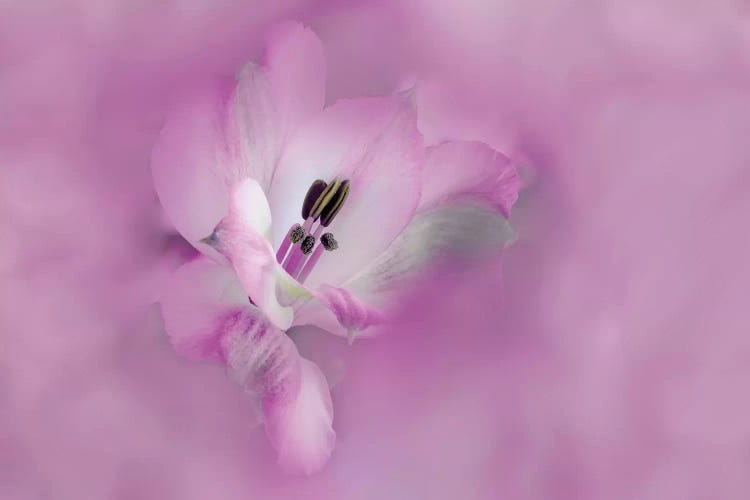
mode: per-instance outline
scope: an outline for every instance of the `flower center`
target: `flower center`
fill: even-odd
[[[330,225],[343,206],[348,196],[350,189],[350,181],[336,178],[328,184],[322,180],[317,180],[312,183],[303,202],[301,212],[303,224],[296,223],[292,225],[277,252],[277,260],[290,275],[303,284],[320,259],[324,250],[332,251],[338,248],[338,244],[331,232],[320,233]]]

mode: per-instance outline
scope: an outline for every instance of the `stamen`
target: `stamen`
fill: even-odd
[[[323,253],[323,250],[330,251],[334,250],[338,248],[338,244],[332,233],[325,233],[320,237],[321,244],[316,247],[314,252],[305,264],[297,278],[299,283],[303,284],[309,276]]]
[[[307,193],[303,202],[301,213],[303,220],[307,220],[310,214],[312,208],[328,185],[325,181],[318,179],[312,183]]]
[[[302,253],[306,256],[310,254],[312,251],[315,244],[316,240],[313,236],[306,236],[301,245],[301,249]]]
[[[336,178],[329,184],[319,179],[313,182],[308,191],[303,202],[301,214],[305,221],[303,225],[295,224],[290,228],[277,253],[277,260],[288,273],[293,277],[299,273],[300,279],[305,280],[318,261],[323,250],[333,250],[338,248],[338,244],[331,233],[324,234],[319,245],[315,249],[315,244],[323,229],[329,226],[342,208],[350,192],[350,181]],[[310,235],[314,222],[318,222],[315,231]]]
[[[301,254],[298,257],[300,260],[295,272],[298,272],[304,265],[309,256],[312,251],[316,241],[317,241],[323,228],[319,223],[314,232],[308,237],[312,240],[305,240],[308,242],[309,248],[305,248],[305,241],[296,251]],[[292,273],[290,274],[294,277],[296,277],[296,274]]]
[[[341,185],[341,179],[335,178],[324,190],[317,199],[310,212],[309,216],[316,220],[319,218],[323,210],[331,201]]]
[[[346,180],[341,183],[340,188],[336,191],[335,198],[327,206],[323,208],[320,218],[321,224],[325,227],[329,226],[332,221],[342,208],[349,194],[350,188],[350,180]]]
[[[306,232],[304,228],[297,223],[293,228],[294,229],[290,232],[290,236],[289,238],[292,244],[296,244],[303,240],[306,235]]]
[[[283,266],[290,276],[295,277],[309,254],[311,253],[316,241],[315,237],[311,236],[306,236],[299,248],[295,247],[292,251],[289,258],[286,261]]]
[[[325,249],[325,250],[330,251],[334,250],[338,248],[338,241],[334,238],[333,234],[329,232],[330,233],[325,233],[321,236],[320,240],[322,245]]]
[[[317,246],[315,250],[312,254],[310,258],[305,264],[300,273],[297,279],[300,284],[304,284],[305,281],[311,273],[313,269],[316,265],[320,258],[323,252],[323,244]]]
[[[293,224],[281,244],[277,252],[276,259],[277,257],[277,262],[281,263],[284,259],[287,253],[289,248],[292,244],[296,244],[303,239],[306,233],[305,229],[299,224]]]
[[[294,274],[289,271],[293,263],[298,263],[304,256],[300,248],[300,246],[295,244],[291,249],[282,264],[282,267],[293,276]],[[312,217],[309,217],[301,228],[303,233],[306,234],[310,231],[313,224],[314,223]],[[313,236],[317,239],[317,234]]]
[[[287,235],[282,241],[276,255],[277,262],[281,263],[286,255],[289,248],[291,244],[290,239],[291,241],[291,235],[295,228],[299,226],[298,224],[294,224],[288,231]]]

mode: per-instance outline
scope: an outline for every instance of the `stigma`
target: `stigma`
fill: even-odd
[[[311,184],[303,201],[301,210],[302,224],[296,223],[289,229],[277,252],[277,260],[289,274],[301,283],[305,281],[319,261],[324,250],[329,252],[338,249],[338,243],[331,232],[327,232],[321,235],[322,231],[330,226],[343,207],[349,195],[351,186],[350,181],[335,178],[329,183],[319,179]]]

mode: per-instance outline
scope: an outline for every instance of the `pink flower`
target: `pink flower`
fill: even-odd
[[[512,233],[506,221],[520,184],[508,158],[479,142],[448,142],[426,148],[417,126],[417,113],[412,91],[381,97],[342,100],[325,108],[325,62],[323,48],[315,33],[291,22],[273,29],[262,65],[247,64],[231,89],[216,88],[196,94],[170,116],[155,147],[152,165],[155,185],[164,209],[180,233],[204,255],[179,268],[161,301],[166,329],[176,350],[191,359],[220,361],[227,364],[230,375],[260,402],[267,433],[284,469],[308,473],[319,470],[334,448],[333,413],[328,384],[319,367],[301,357],[287,330],[310,324],[353,340],[358,333],[373,334],[387,319],[394,301],[415,279],[446,258],[467,257],[502,248]]]

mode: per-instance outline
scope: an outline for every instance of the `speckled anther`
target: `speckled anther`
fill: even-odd
[[[301,225],[297,224],[293,228],[290,232],[289,237],[292,244],[296,244],[301,242],[305,238],[306,234],[305,229]]]
[[[312,251],[316,241],[314,237],[312,236],[309,236],[305,237],[301,245],[301,250],[304,255],[309,255]]]
[[[338,242],[334,237],[332,233],[324,233],[320,239],[321,243],[325,250],[332,251],[338,248]]]
[[[321,234],[333,221],[344,205],[350,193],[351,184],[349,180],[342,180],[336,177],[329,184],[320,179],[314,181],[309,188],[303,201],[301,213],[304,220],[302,224],[294,223],[281,243],[277,252],[277,262],[292,276],[304,281],[316,265],[324,251],[331,251],[338,248],[338,243],[331,233]],[[319,237],[321,242],[316,246]]]

